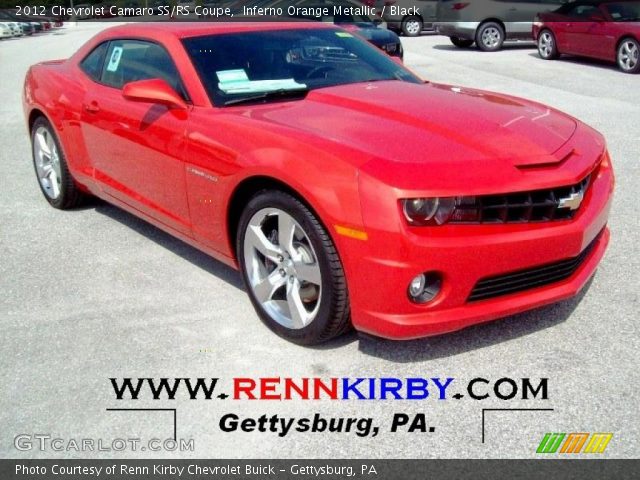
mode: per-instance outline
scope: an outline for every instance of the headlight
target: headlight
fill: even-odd
[[[444,224],[451,220],[458,222],[474,222],[478,220],[479,210],[476,206],[476,197],[436,197],[432,198],[423,198],[405,199],[401,201],[404,215],[410,225],[419,226],[434,226]]]

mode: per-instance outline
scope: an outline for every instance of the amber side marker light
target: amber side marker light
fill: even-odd
[[[347,227],[339,225],[334,226],[336,232],[341,235],[359,240],[367,241],[368,237],[367,233],[363,231]]]

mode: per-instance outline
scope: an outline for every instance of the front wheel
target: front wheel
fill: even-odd
[[[410,37],[414,37],[419,36],[423,28],[423,23],[420,17],[414,16],[410,16],[403,19],[402,24],[402,31],[404,35]]]
[[[505,38],[505,34],[504,30],[500,24],[493,22],[486,22],[479,27],[476,33],[476,43],[479,49],[483,51],[497,51],[501,49]]]
[[[52,126],[44,117],[39,117],[33,124],[31,136],[33,161],[40,188],[45,198],[52,207],[59,209],[67,209],[75,207],[82,203],[84,196],[75,183],[69,171],[65,156]]]
[[[471,47],[472,44],[473,46],[474,40],[466,39],[462,39],[458,37],[450,37],[450,39],[451,43],[457,47],[462,48],[466,48]]]
[[[636,73],[640,72],[640,60],[639,56],[640,52],[640,45],[634,38],[625,38],[620,44],[617,51],[617,62],[620,69],[626,73]]]
[[[540,57],[546,60],[550,60],[557,59],[559,56],[556,40],[554,34],[549,30],[543,30],[538,37],[538,49]]]
[[[249,201],[240,219],[237,242],[240,268],[251,300],[262,321],[277,334],[295,343],[309,345],[324,342],[341,334],[350,328],[350,314],[348,293],[343,268],[333,242],[314,214],[300,201],[288,194],[278,191],[262,191]]]

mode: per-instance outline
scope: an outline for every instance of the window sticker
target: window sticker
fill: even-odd
[[[232,70],[217,71],[216,74],[220,83],[222,84],[238,82],[245,82],[249,81],[248,77],[244,69],[236,69]]]
[[[112,72],[116,72],[118,68],[122,55],[123,47],[114,47],[107,67],[107,71]]]
[[[219,83],[219,89],[223,91],[226,94],[259,93],[282,90],[299,90],[307,88],[306,84],[298,83],[292,78],[288,79],[281,79],[263,80],[249,81],[251,80],[222,83],[222,82]]]
[[[338,37],[345,38],[353,38],[353,35],[347,32],[336,32],[336,34]]]

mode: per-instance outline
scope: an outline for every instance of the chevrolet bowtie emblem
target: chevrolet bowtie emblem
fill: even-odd
[[[558,201],[558,208],[567,208],[573,211],[578,209],[580,206],[584,196],[584,192],[582,190],[578,192],[572,193],[567,197],[561,198]]]

